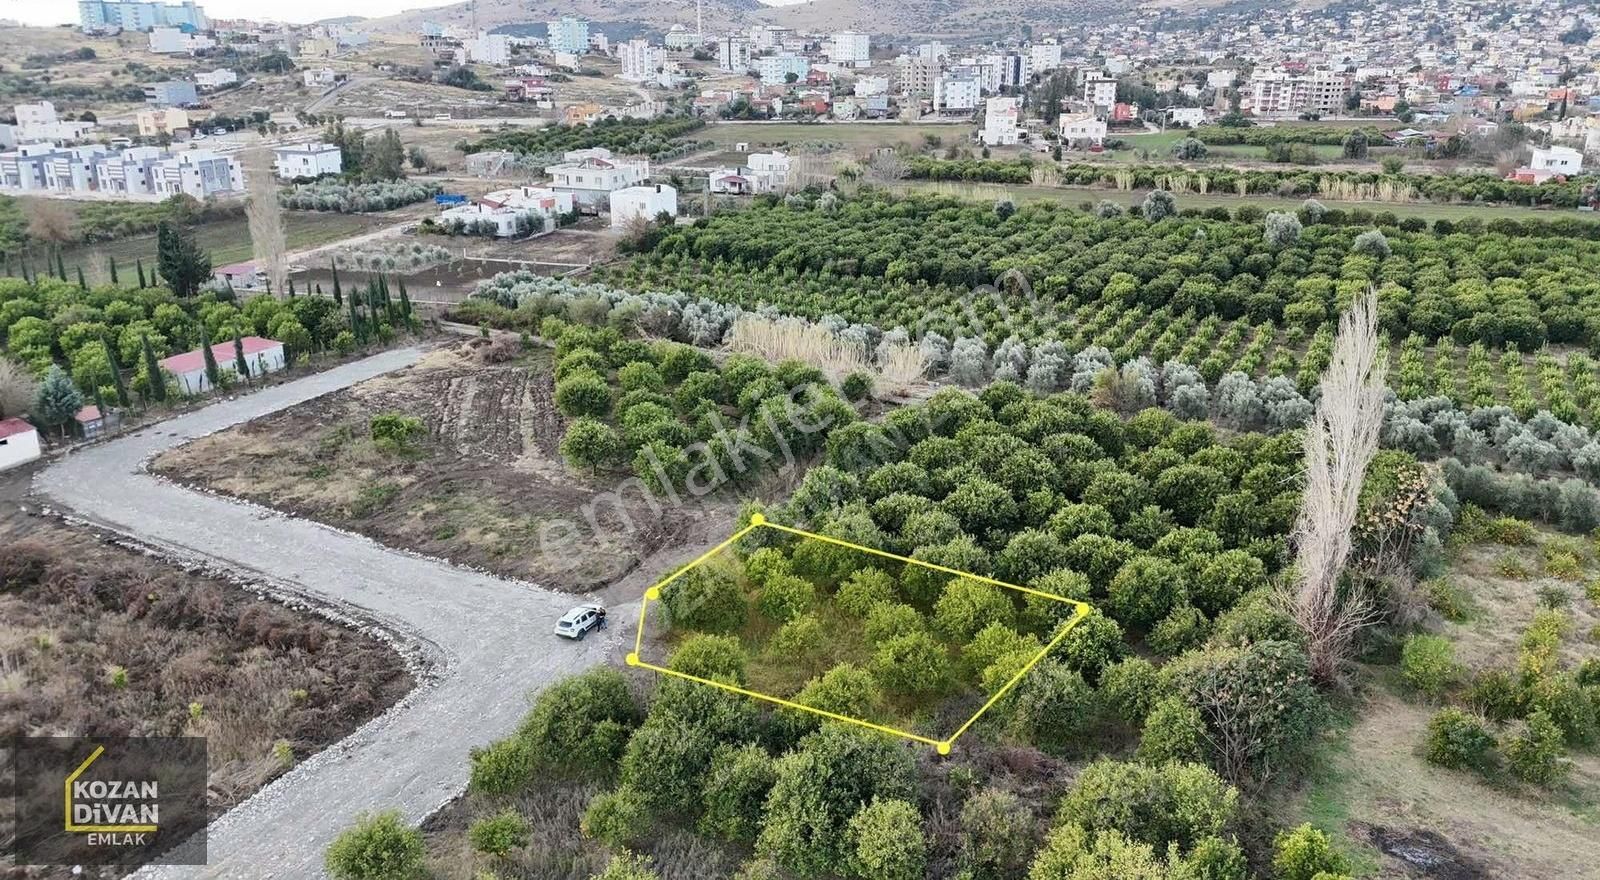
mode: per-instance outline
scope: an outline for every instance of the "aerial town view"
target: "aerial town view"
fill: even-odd
[[[1595,880],[1600,877],[1600,5],[1593,0],[628,0],[7,0],[0,9],[0,871],[4,880],[1356,880]]]

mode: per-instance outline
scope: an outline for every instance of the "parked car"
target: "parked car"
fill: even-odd
[[[554,629],[555,635],[576,640],[582,640],[590,630],[604,629],[606,624],[606,609],[598,603],[590,603],[570,609],[556,624]]]

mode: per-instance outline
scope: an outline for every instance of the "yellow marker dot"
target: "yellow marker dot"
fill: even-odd
[[[639,665],[640,661],[639,655],[635,652],[631,652],[627,654],[625,659],[628,666],[635,666]]]
[[[750,524],[757,526],[766,524],[767,520],[763,513],[757,512],[751,514]]]
[[[941,755],[946,755],[950,754],[951,748],[951,744],[948,742],[940,742],[936,744],[937,753]]]
[[[645,592],[645,598],[650,601],[655,601],[660,599],[660,592],[659,587],[652,586]]]

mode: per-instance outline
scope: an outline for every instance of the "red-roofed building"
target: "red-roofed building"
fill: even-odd
[[[41,452],[38,434],[33,425],[19,418],[0,419],[0,471],[39,459]]]
[[[110,409],[103,413],[97,405],[89,404],[83,407],[75,414],[74,419],[78,426],[81,434],[85,439],[93,439],[100,436],[120,424],[121,416],[116,410]]]
[[[169,357],[160,361],[161,368],[175,376],[182,391],[187,394],[200,393],[212,387],[206,375],[204,352],[197,350]],[[246,336],[241,341],[251,377],[283,369],[285,365],[285,351],[281,342],[255,336]],[[211,350],[219,370],[237,374],[234,343],[230,340],[211,345]]]

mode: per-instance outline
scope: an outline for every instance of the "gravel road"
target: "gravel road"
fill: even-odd
[[[554,620],[575,602],[574,598],[386,548],[365,538],[249,505],[180,488],[145,473],[147,460],[171,447],[408,365],[422,357],[422,349],[393,350],[272,388],[215,404],[69,456],[37,475],[35,490],[72,514],[188,559],[234,571],[271,590],[286,592],[379,625],[425,667],[419,687],[387,713],[302,764],[211,824],[206,867],[145,869],[136,877],[320,878],[325,846],[362,810],[397,809],[416,823],[465,788],[468,750],[513,731],[534,691],[619,653],[618,628],[580,643],[561,641],[550,633]],[[618,607],[614,619],[629,620],[629,608]]]

